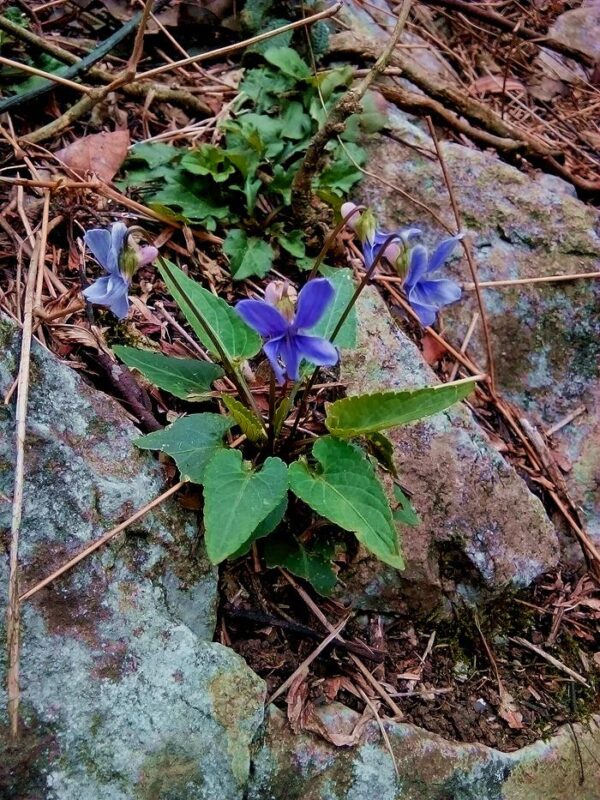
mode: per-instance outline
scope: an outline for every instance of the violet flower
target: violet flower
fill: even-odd
[[[443,240],[430,256],[426,247],[417,244],[411,251],[409,257],[408,271],[403,285],[408,301],[424,326],[429,326],[433,324],[441,308],[460,299],[462,293],[460,287],[454,281],[447,279],[433,279],[429,276],[441,268],[453,251],[457,243],[462,239],[463,235],[459,235]]]
[[[128,315],[129,309],[128,289],[133,275],[138,268],[152,262],[158,254],[158,250],[152,246],[139,247],[133,240],[125,224],[117,221],[109,229],[91,229],[84,234],[84,242],[108,275],[99,278],[81,292],[90,303],[107,307],[119,319],[123,319]]]
[[[355,213],[347,220],[347,226],[356,233],[361,241],[364,262],[367,269],[371,267],[381,247],[392,234],[382,230],[376,226],[376,221],[371,211],[367,209],[363,214]],[[421,234],[421,230],[417,228],[407,228],[393,232],[395,237],[390,241],[381,257],[386,259],[393,267],[398,267],[400,258],[407,252],[407,246],[411,239]],[[341,208],[341,214],[344,219],[357,208],[356,204],[347,201]]]
[[[318,366],[331,366],[337,363],[339,356],[333,344],[323,337],[311,335],[306,333],[318,323],[333,299],[335,291],[331,283],[326,278],[318,278],[307,282],[298,295],[296,308],[290,301],[288,296],[270,284],[265,292],[266,300],[243,300],[237,303],[236,310],[245,322],[254,329],[266,340],[263,348],[279,384],[283,384],[286,378],[298,381],[300,364],[303,358]]]

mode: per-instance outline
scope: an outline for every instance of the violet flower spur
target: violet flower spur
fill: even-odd
[[[430,276],[441,268],[453,251],[457,243],[463,238],[463,233],[459,235],[443,240],[430,256],[426,247],[417,244],[411,251],[409,257],[408,271],[403,285],[409,303],[425,327],[433,324],[440,309],[460,299],[462,292],[457,283],[448,279],[432,279]]]
[[[282,291],[278,291],[276,283],[269,284],[265,292],[266,300],[243,300],[237,303],[236,310],[245,322],[254,329],[266,340],[262,348],[270,363],[277,381],[281,386],[287,378],[298,381],[301,360],[305,359],[319,366],[331,366],[337,363],[339,356],[335,346],[325,338],[308,334],[309,330],[318,323],[333,299],[335,291],[331,283],[325,277],[308,281],[299,293],[295,310],[289,296]]]
[[[109,229],[93,229],[86,232],[83,241],[107,274],[99,278],[81,292],[90,303],[107,307],[119,319],[124,319],[129,313],[129,301],[128,292],[131,279],[138,268],[152,262],[158,254],[158,250],[152,246],[139,247],[132,241],[130,233],[123,222],[115,222]]]
[[[346,223],[348,227],[356,233],[361,241],[363,255],[366,269],[371,267],[381,247],[392,234],[381,230],[376,225],[376,221],[371,212],[368,208],[363,214],[353,214]],[[390,241],[381,257],[386,259],[392,266],[397,267],[399,260],[407,251],[407,246],[411,239],[421,234],[421,230],[417,228],[408,228],[395,231],[395,238]],[[353,212],[357,207],[353,202],[347,202],[342,205],[341,213],[344,218]]]

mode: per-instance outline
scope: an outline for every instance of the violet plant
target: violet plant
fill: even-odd
[[[168,357],[156,352],[121,346],[113,348],[120,359],[158,387],[183,400],[202,404],[201,410],[181,416],[165,428],[141,437],[135,442],[140,449],[159,450],[174,458],[183,480],[203,486],[203,522],[207,554],[214,564],[246,554],[254,544],[269,567],[282,566],[311,582],[318,592],[328,594],[336,582],[332,536],[339,529],[354,535],[365,549],[398,570],[404,567],[399,527],[419,522],[402,490],[391,458],[392,444],[382,432],[444,410],[473,391],[472,378],[410,391],[387,391],[341,398],[337,383],[327,397],[333,401],[322,406],[313,387],[319,374],[322,385],[335,382],[335,370],[347,347],[355,346],[356,318],[353,308],[361,287],[355,288],[350,269],[321,268],[326,274],[306,282],[296,297],[294,289],[283,281],[267,285],[264,299],[242,300],[234,307],[199,284],[172,263],[159,256],[158,268],[167,288],[212,361]],[[111,276],[119,260],[96,232],[87,243]],[[394,486],[394,511],[379,474],[382,469],[390,473]],[[316,520],[329,522],[329,535],[314,534]],[[269,377],[248,384],[249,366]],[[389,242],[387,236],[374,255],[372,269],[376,266]],[[257,401],[266,393],[269,403]]]

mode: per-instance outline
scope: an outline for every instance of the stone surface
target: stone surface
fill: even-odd
[[[581,508],[584,525],[600,544],[600,397],[599,370],[600,343],[600,281],[580,280],[567,282],[517,286],[483,291],[491,330],[498,384],[503,394],[519,406],[541,430],[555,424],[582,405],[587,411],[553,437],[562,464],[569,470],[565,476],[572,497]],[[441,143],[464,225],[471,237],[480,280],[498,280],[600,271],[600,218],[597,210],[576,199],[572,188],[556,177],[544,175],[527,176],[490,153],[451,143]],[[411,144],[433,150],[431,141],[402,114],[394,111],[389,121],[406,144],[381,136],[370,146],[369,169],[426,204],[451,227],[455,224],[439,163],[420,154]],[[356,198],[372,206],[385,229],[408,224],[424,229],[424,242],[431,245],[445,235],[430,217],[376,180],[366,176]],[[460,345],[477,307],[474,292],[466,291],[462,300],[444,311],[444,325],[450,340]],[[472,280],[465,260],[458,255],[446,266],[445,274],[467,283]],[[480,325],[468,352],[479,364],[486,364]]]
[[[344,576],[344,583],[355,601],[364,607],[386,608],[413,596],[421,610],[438,602],[441,590],[473,597],[472,590],[482,589],[497,592],[508,587],[525,586],[556,563],[558,551],[556,534],[541,504],[514,470],[492,446],[465,407],[456,408],[387,433],[394,445],[394,460],[403,484],[409,492],[423,523],[417,527],[405,530],[403,545],[408,566],[403,574],[384,567],[366,554],[352,565],[350,576]],[[359,337],[356,350],[344,353],[340,379],[346,384],[350,395],[387,389],[417,388],[439,382],[417,348],[398,327],[388,312],[385,302],[374,288],[370,288],[358,299]]]
[[[397,776],[391,755],[375,722],[369,723],[363,739],[355,748],[338,748],[307,734],[293,735],[283,715],[276,710],[269,713],[263,747],[255,755],[253,775],[247,800],[406,800],[566,800],[600,800],[600,765],[597,755],[600,748],[600,719],[592,719],[584,724],[562,729],[559,733],[545,741],[540,741],[512,753],[504,753],[481,745],[453,743],[409,724],[384,723],[398,770]],[[319,715],[324,726],[332,731],[351,733],[358,720],[357,713],[335,704],[323,708]]]
[[[589,0],[577,8],[571,9],[560,15],[550,27],[548,31],[549,36],[586,54],[596,60],[600,60],[600,4],[595,0]],[[590,71],[583,68],[577,61],[562,56],[555,52],[542,48],[535,64],[534,76],[529,85],[530,92],[539,99],[548,101],[565,91],[567,85],[575,85],[584,86],[589,80]]]
[[[249,772],[250,744],[263,716],[264,684],[233,651],[211,641],[215,625],[217,574],[202,555],[195,555],[197,528],[193,517],[169,500],[130,528],[127,534],[89,558],[24,605],[21,680],[21,706],[26,732],[19,753],[35,752],[32,764],[20,763],[18,755],[10,753],[0,731],[0,797],[48,800],[123,800],[163,798],[193,800],[235,800],[242,797]],[[20,552],[23,588],[29,587],[80,549],[165,489],[159,462],[131,445],[138,433],[114,401],[91,388],[45,350],[36,346],[33,353],[26,453],[26,490]],[[12,407],[0,406],[0,605],[5,606],[14,430]],[[0,321],[0,391],[4,396],[17,371],[18,338],[12,326]],[[0,694],[0,716],[5,714],[4,685]],[[5,672],[3,644],[0,669]]]

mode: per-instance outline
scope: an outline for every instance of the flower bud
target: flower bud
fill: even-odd
[[[275,306],[290,323],[294,317],[297,299],[297,292],[292,285],[284,281],[272,281],[265,287],[265,301],[270,305]]]
[[[151,245],[140,246],[133,235],[137,229],[130,228],[124,242],[123,248],[119,257],[119,266],[120,270],[125,277],[130,280],[138,269],[151,263],[158,255],[158,249]]]

